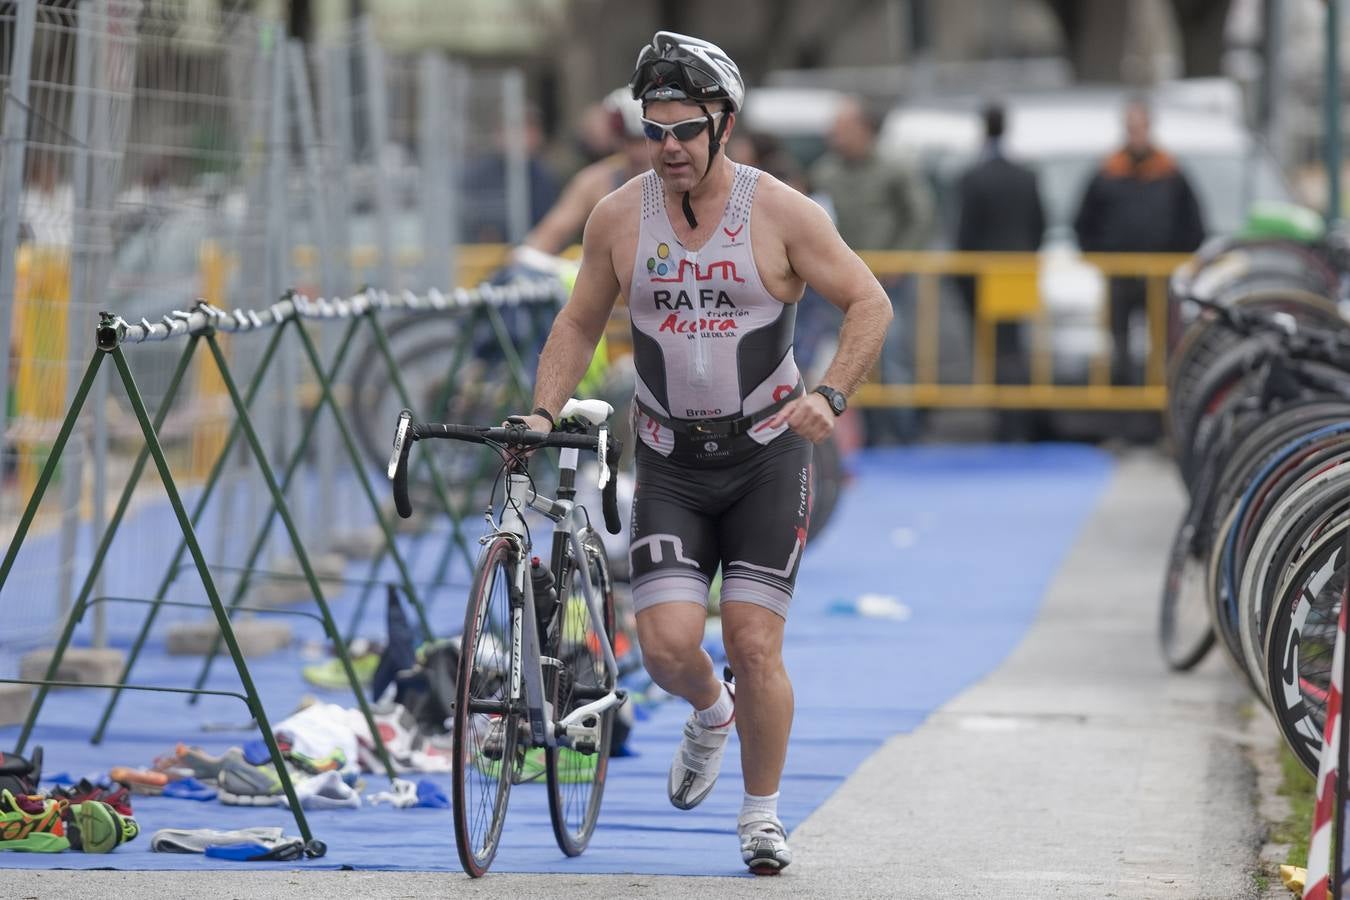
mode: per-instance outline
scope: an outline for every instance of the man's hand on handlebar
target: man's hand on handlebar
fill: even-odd
[[[548,433],[554,430],[553,425],[547,417],[535,414],[522,415],[510,416],[502,425],[505,426],[519,422],[524,424],[527,430]]]
[[[550,421],[547,417],[535,414],[510,416],[502,423],[502,427],[523,426],[525,430],[549,433],[554,430]],[[523,464],[536,449],[508,445],[508,450],[514,459]]]

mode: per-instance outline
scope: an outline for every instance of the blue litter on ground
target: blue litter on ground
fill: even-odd
[[[781,791],[780,814],[790,830],[821,805],[882,741],[917,728],[933,711],[997,667],[1022,638],[1038,610],[1046,588],[1106,484],[1113,462],[1103,451],[1072,444],[998,447],[920,447],[865,451],[852,460],[853,481],[841,498],[835,519],[805,556],[786,632],[785,654],[796,692],[796,717]],[[721,781],[707,801],[692,812],[675,810],[666,801],[666,772],[688,710],[676,701],[648,709],[629,740],[635,755],[612,761],[599,828],[584,855],[568,860],[557,848],[549,825],[546,792],[541,783],[516,786],[494,871],[716,875],[744,874],[733,831],[742,793],[738,751],[727,753]],[[207,696],[191,707],[180,694],[126,694],[102,746],[87,743],[107,696],[103,691],[71,690],[51,694],[35,735],[51,771],[81,772],[121,765],[144,766],[182,741],[215,753],[256,738],[256,731],[199,731],[203,723],[239,723],[247,717],[238,701]],[[312,831],[330,848],[325,858],[287,863],[287,867],[458,871],[449,812],[442,809],[385,807],[307,812]],[[132,802],[143,837],[107,856],[0,854],[0,868],[122,868],[127,869],[276,868],[277,862],[222,862],[201,856],[150,853],[148,835],[161,828],[238,828],[274,824],[299,837],[285,808],[236,807],[138,795]],[[280,721],[312,687],[302,681],[300,653],[296,650],[249,661],[273,723]],[[134,683],[187,686],[197,669],[196,659],[168,656],[155,644],[133,671]],[[839,614],[838,608],[868,593],[892,597],[911,611],[908,619]],[[435,627],[451,634],[460,627],[463,588],[437,599],[430,614]],[[227,657],[218,663],[207,687],[237,691],[238,679]],[[384,598],[375,596],[367,609],[364,634],[383,634]],[[355,601],[355,591],[332,600],[336,620],[345,624]],[[307,620],[288,617],[301,640],[319,636]],[[387,778],[368,775],[364,795],[387,789]],[[126,607],[125,634],[140,624],[140,607]],[[19,729],[0,728],[0,747],[12,746]],[[449,776],[419,776],[449,794]],[[434,566],[434,552],[423,551],[419,572]],[[327,701],[350,703],[341,693],[320,692]],[[363,577],[367,563],[361,560],[349,572]],[[196,572],[187,571],[179,583],[193,585]],[[178,533],[166,514],[164,535]]]
[[[164,796],[176,799],[185,799],[205,802],[217,799],[218,793],[216,789],[193,778],[186,778],[170,782],[164,786],[163,791]]]
[[[451,802],[448,793],[439,785],[431,779],[423,778],[417,781],[416,792],[418,798],[417,807],[437,809],[449,809]]]

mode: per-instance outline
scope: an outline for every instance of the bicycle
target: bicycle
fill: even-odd
[[[388,469],[398,514],[406,519],[413,513],[408,493],[408,455],[413,442],[436,437],[492,446],[502,456],[506,487],[497,517],[491,499],[484,513],[488,528],[475,569],[461,639],[453,717],[453,812],[457,850],[464,869],[472,877],[484,876],[498,851],[511,786],[523,780],[527,751],[538,750],[543,754],[553,832],[560,848],[568,857],[583,853],[593,833],[604,791],[614,714],[628,696],[617,684],[619,675],[613,647],[614,597],[606,551],[583,506],[574,502],[579,450],[593,450],[598,457],[603,516],[610,534],[620,530],[614,472],[621,450],[607,428],[613,408],[602,400],[568,400],[559,417],[559,431],[533,432],[514,420],[501,427],[412,423],[410,411],[400,412]],[[537,492],[522,451],[559,447],[559,481],[555,499]],[[524,515],[528,507],[552,522],[552,556],[547,568],[532,554],[533,536]]]
[[[1220,579],[1217,553],[1232,559],[1231,521],[1241,495],[1264,458],[1293,435],[1344,418],[1348,383],[1343,368],[1346,356],[1340,335],[1284,314],[1230,307],[1193,297],[1218,326],[1240,336],[1240,341],[1219,358],[1196,387],[1194,407],[1183,427],[1173,432],[1190,435],[1190,443],[1177,449],[1177,457],[1192,500],[1175,537],[1162,593],[1160,636],[1165,660],[1175,670],[1188,670],[1204,658],[1218,634],[1241,664],[1243,658],[1240,619],[1232,589],[1237,579],[1226,574]],[[1258,618],[1264,607],[1259,597],[1247,601]],[[1261,693],[1258,678],[1252,684]]]

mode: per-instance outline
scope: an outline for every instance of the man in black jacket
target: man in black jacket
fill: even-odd
[[[1080,247],[1084,252],[1192,252],[1202,243],[1205,231],[1199,206],[1188,181],[1174,158],[1153,145],[1150,133],[1150,111],[1145,101],[1136,98],[1127,104],[1125,112],[1126,146],[1107,158],[1086,187],[1074,224]],[[1142,373],[1133,365],[1129,348],[1129,320],[1145,307],[1145,282],[1138,278],[1117,278],[1112,281],[1110,320],[1113,339],[1112,378],[1115,384],[1142,384]]]
[[[983,110],[986,140],[980,161],[964,173],[959,184],[959,218],[955,248],[964,251],[998,251],[1033,252],[1039,249],[1045,224],[1036,175],[1032,170],[1008,159],[1003,152],[1002,140],[1005,128],[1005,112],[1000,104],[991,104]],[[1021,321],[1001,321],[995,327],[995,380],[1001,384],[1028,383],[1030,371],[1023,341]],[[1031,412],[1009,411],[998,415],[997,435],[1000,440],[1028,439],[1035,436],[1037,417]],[[976,325],[974,279],[962,278],[960,286],[972,328]]]

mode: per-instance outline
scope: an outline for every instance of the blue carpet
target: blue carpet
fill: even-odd
[[[1067,444],[1018,447],[905,448],[861,453],[851,463],[853,478],[828,529],[807,552],[787,630],[786,657],[796,690],[797,712],[779,809],[790,830],[811,813],[888,737],[915,729],[928,715],[999,665],[1031,625],[1051,578],[1095,505],[1113,467],[1109,457],[1094,449]],[[741,792],[737,751],[729,751],[719,787],[696,811],[678,812],[665,801],[665,772],[688,710],[668,702],[639,723],[630,744],[637,755],[612,761],[600,826],[586,854],[567,860],[554,844],[542,785],[517,786],[494,871],[718,875],[743,873],[733,833]],[[239,702],[211,697],[190,708],[179,695],[128,694],[102,747],[86,743],[107,695],[91,690],[56,694],[44,711],[35,741],[45,746],[47,771],[79,775],[121,764],[144,765],[182,739],[216,752],[255,736],[240,730],[201,731],[204,722],[224,727],[247,718]],[[310,812],[309,822],[330,853],[300,866],[425,870],[458,870],[449,811],[368,807],[358,811]],[[137,797],[134,806],[144,837],[108,856],[0,854],[0,867],[175,869],[276,867],[148,852],[148,834],[162,827],[295,826],[284,809],[244,809],[180,800]],[[256,660],[250,667],[274,722],[284,717],[305,690],[297,652]],[[196,660],[168,657],[157,644],[137,668],[134,682],[186,686],[196,673]],[[889,619],[859,616],[846,610],[866,592],[894,597],[910,614]],[[445,598],[432,609],[436,627],[456,631],[461,610]],[[138,607],[120,607],[113,634],[125,638],[141,621]],[[227,661],[213,675],[211,687],[235,690],[238,680]],[[354,601],[351,595],[334,600],[335,617],[344,626]],[[382,602],[367,614],[371,634],[381,634]],[[13,744],[17,728],[0,729],[0,747]],[[366,794],[383,789],[385,779],[371,776]],[[301,636],[315,634],[309,623],[295,619]],[[357,563],[350,574],[365,575],[365,563]]]

